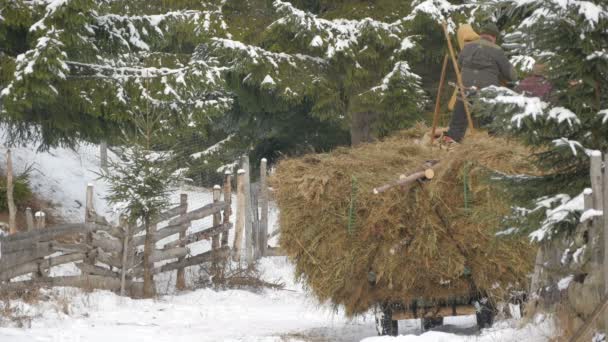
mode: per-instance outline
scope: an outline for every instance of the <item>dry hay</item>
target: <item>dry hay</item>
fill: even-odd
[[[364,145],[354,149],[340,148],[328,154],[309,155],[299,158],[282,160],[271,180],[280,211],[281,247],[296,264],[296,272],[320,300],[344,306],[349,316],[367,311],[373,304],[386,301],[410,301],[416,299],[434,301],[468,296],[475,291],[501,297],[510,286],[523,286],[532,267],[532,249],[524,238],[511,236],[498,238],[495,234],[503,218],[510,210],[505,191],[489,180],[494,171],[511,175],[537,173],[528,160],[529,151],[517,143],[479,133],[469,136],[464,143],[449,152],[420,142],[427,127],[419,126],[381,142]],[[372,188],[394,181],[399,175],[419,171],[422,164],[431,159],[441,160],[435,167],[435,178],[430,182],[392,189],[376,196]],[[465,178],[468,185],[469,208],[465,208],[464,190]],[[376,274],[376,285],[367,281],[370,271]],[[350,216],[351,200],[355,209]]]

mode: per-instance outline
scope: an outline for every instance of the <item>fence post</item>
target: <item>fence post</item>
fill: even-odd
[[[6,192],[7,202],[9,213],[9,234],[13,234],[17,233],[16,220],[16,206],[14,200],[14,186],[13,177],[12,158],[11,151],[9,148],[7,151],[7,170],[6,181],[7,187]]]
[[[88,184],[86,189],[85,220],[85,224],[87,226],[95,221],[95,211],[94,207],[93,200],[94,189],[92,184]],[[85,238],[85,243],[89,246],[93,246],[93,232],[87,232]],[[88,253],[84,261],[84,262],[92,266],[96,265],[95,264],[95,258]]]
[[[604,292],[607,297],[608,295],[608,152],[604,154],[604,159],[603,182],[603,207],[602,205],[603,210],[602,221],[603,221],[604,257],[603,261],[604,281]],[[604,314],[604,323],[606,328],[608,329],[608,314]]]
[[[100,146],[100,166],[103,171],[106,172],[108,171],[108,166],[107,147],[107,142],[105,141],[101,141]]]
[[[44,229],[46,225],[46,214],[42,211],[38,211],[34,214],[35,218],[35,228],[39,230],[42,229]]]
[[[213,189],[213,203],[219,202],[221,198],[222,189],[220,185],[215,185]],[[217,250],[220,246],[220,236],[215,234],[212,238],[212,249],[213,251]],[[213,215],[213,227],[216,227],[220,225],[222,220],[220,211]],[[212,263],[212,270],[214,275],[218,275],[218,259],[214,252]]]
[[[144,256],[143,265],[144,269],[143,284],[143,294],[144,298],[150,298],[154,297],[156,290],[155,292],[154,275],[153,277],[154,262],[150,260],[155,248],[155,234],[157,226],[148,222],[144,222],[146,232],[144,246]]]
[[[252,265],[253,263],[255,251],[254,252],[255,237],[256,235],[254,231],[253,222],[252,202],[251,189],[251,181],[250,176],[251,172],[249,158],[246,154],[243,158],[243,167],[245,171],[244,186],[245,196],[244,218],[245,216],[245,240],[246,248],[245,246],[246,260],[248,265]]]
[[[245,217],[244,208],[245,210],[245,189],[244,185],[245,171],[246,170],[240,169],[237,172],[237,205],[236,212],[235,229],[235,233],[233,247],[234,251],[233,258],[236,261],[240,261],[242,245],[244,227],[245,223],[244,221]]]
[[[176,286],[177,290],[185,290],[186,286],[185,277],[185,268],[177,268]],[[188,211],[188,194],[180,194],[180,216],[186,215]],[[186,236],[188,223],[184,223],[185,227],[179,234],[179,239],[184,239]],[[180,257],[182,258],[178,258],[178,261],[183,261],[185,257]],[[184,243],[180,243],[180,247],[184,247],[185,245]]]
[[[261,256],[265,256],[267,248],[268,242],[268,209],[269,211],[268,202],[268,196],[267,173],[267,158],[262,158],[260,165],[260,170],[259,193],[259,199],[261,211],[259,229],[259,247]]]
[[[129,261],[128,257],[129,253],[129,242],[130,228],[129,223],[124,216],[119,219],[120,226],[123,228],[124,237],[123,241],[122,256],[122,262],[120,290],[120,295],[125,297],[126,276],[127,270],[129,267]]]
[[[32,211],[33,210],[29,207],[27,207],[25,211],[25,215],[27,231],[31,231],[34,230],[35,226],[34,225],[34,219]]]
[[[225,173],[224,184],[224,198],[225,208],[223,214],[223,224],[229,224],[230,220],[231,210],[232,212],[231,205],[231,199],[232,194],[231,185],[231,173],[228,169]],[[229,231],[228,230],[222,234],[221,241],[221,247],[228,245]]]

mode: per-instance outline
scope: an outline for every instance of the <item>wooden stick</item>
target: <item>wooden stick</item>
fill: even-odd
[[[30,273],[37,272],[42,269],[48,269],[54,266],[73,262],[82,260],[86,257],[84,253],[75,253],[71,254],[63,255],[55,257],[38,260],[18,265],[15,267],[2,272],[0,272],[0,280],[7,281],[13,278]]]
[[[185,272],[184,268],[177,269],[176,282],[176,289],[180,291],[185,290],[186,286],[185,276]],[[180,194],[180,215],[185,216],[188,211],[188,194]],[[180,240],[186,238],[186,232],[188,228],[189,224],[185,224],[185,226],[183,230],[179,232],[179,236]],[[182,243],[179,246],[183,248],[186,245]],[[184,257],[181,257],[177,260],[180,261],[184,259]]]
[[[243,233],[245,225],[245,216],[244,212],[245,208],[245,187],[244,183],[245,179],[245,170],[239,169],[237,173],[237,205],[236,214],[235,233],[233,247],[233,258],[235,261],[239,261],[242,247]]]
[[[246,154],[243,158],[243,169],[245,170],[244,179],[244,200],[245,204],[243,212],[244,216],[245,249],[245,253],[246,259],[248,265],[253,265],[254,252],[255,234],[253,225],[253,221],[251,195],[251,187],[250,176],[251,172],[249,158]]]
[[[438,124],[439,115],[441,104],[441,98],[444,85],[445,81],[446,71],[447,73],[448,58],[449,60],[448,54],[445,54],[443,62],[439,85],[438,87],[434,113],[433,118],[432,128],[431,135],[431,143],[435,141],[436,128]]]
[[[265,257],[268,243],[268,213],[269,209],[268,198],[268,193],[267,176],[268,172],[267,167],[267,159],[263,158],[260,164],[259,199],[261,212],[260,217],[260,230],[259,234],[260,242],[259,241],[260,255]]]
[[[603,204],[603,186],[602,163],[602,155],[600,151],[591,152],[590,161],[590,175],[592,190],[591,194],[592,198],[592,209],[602,210]],[[601,247],[602,243],[601,239],[603,227],[602,226],[603,219],[601,217],[593,220],[588,232],[588,236],[593,246],[598,246],[596,253],[592,253],[591,257],[591,261],[600,264],[603,262],[602,257],[602,251]]]
[[[224,187],[223,191],[225,207],[223,213],[223,223],[226,225],[230,223],[231,209],[231,199],[232,194],[231,185],[231,172],[226,170],[224,180]],[[221,247],[228,245],[229,234],[228,230],[222,234],[221,239]]]
[[[174,247],[176,248],[164,249],[160,250],[154,249],[150,257],[150,262],[158,262],[169,259],[173,259],[177,258],[183,260],[186,255],[188,255],[189,251],[186,247]]]
[[[101,141],[100,146],[99,144],[100,150],[100,168],[105,172],[109,171],[108,170],[108,161],[107,150],[108,150],[106,141]]]
[[[175,225],[181,225],[189,223],[194,220],[198,220],[212,215],[223,210],[226,205],[222,202],[216,202],[218,203],[213,203],[191,211],[186,214],[173,219],[168,222],[168,226]]]
[[[31,231],[35,229],[33,213],[32,214],[32,209],[28,207],[27,209],[26,207],[25,214],[27,231]]]
[[[602,317],[603,312],[608,309],[608,297],[605,297],[598,307],[593,311],[590,317],[586,323],[576,332],[570,340],[570,342],[576,342],[583,341],[585,336],[589,333],[590,329],[598,319]],[[604,317],[608,316],[607,313]]]
[[[5,284],[0,288],[0,292],[5,293],[9,293],[34,287],[75,287],[88,289],[92,288],[106,290],[117,291],[120,287],[120,280],[116,278],[99,276],[97,275],[81,275],[77,276],[69,276],[46,278],[10,283]],[[128,282],[127,285],[132,296],[137,297],[141,297],[142,291],[142,282]]]
[[[467,116],[469,129],[473,132],[474,128],[470,109],[468,103],[464,86],[457,59],[455,55],[447,25],[448,24],[444,21],[442,25],[447,43],[449,52],[453,63],[454,70],[456,74],[457,80],[465,110]]]
[[[171,219],[176,216],[179,216],[181,212],[181,206],[177,206],[177,207],[172,208],[158,215],[158,217],[153,220],[153,223],[157,224],[167,220]],[[144,225],[141,225],[134,228],[131,233],[132,235],[136,235],[141,232],[145,230],[145,229]]]
[[[404,185],[410,184],[415,181],[420,179],[427,180],[431,180],[434,176],[434,170],[429,168],[423,171],[416,172],[407,176],[403,175],[402,174],[398,180],[388,184],[373,189],[373,194],[379,194],[384,192],[394,187]]]
[[[95,222],[97,216],[95,212],[93,199],[94,191],[92,184],[88,184],[86,189],[85,220],[85,226]],[[93,231],[85,233],[85,243],[88,245],[93,245]],[[91,255],[87,255],[84,262],[92,266],[95,265],[95,259]]]
[[[608,153],[604,153],[604,164],[605,166],[603,172],[603,214],[602,219],[603,223],[604,253],[603,267],[604,279],[604,292],[606,297],[608,297]],[[604,326],[608,328],[608,314],[604,316]]]
[[[199,241],[208,239],[221,234],[228,231],[232,227],[232,223],[228,222],[229,223],[223,223],[219,225],[200,231],[190,234],[183,238],[176,241],[171,242],[164,245],[164,248],[171,248],[194,243]]]

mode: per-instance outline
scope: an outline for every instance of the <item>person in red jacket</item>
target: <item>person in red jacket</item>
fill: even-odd
[[[516,91],[530,97],[540,97],[544,102],[548,100],[550,95],[553,88],[552,84],[544,77],[546,68],[544,64],[537,63],[534,66],[531,74],[522,80],[516,88]]]

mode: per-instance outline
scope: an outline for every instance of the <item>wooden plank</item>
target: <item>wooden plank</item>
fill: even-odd
[[[95,265],[91,265],[83,263],[78,263],[74,264],[80,269],[83,274],[88,274],[106,277],[116,278],[120,278],[120,274],[109,269]]]
[[[244,178],[244,199],[245,203],[244,212],[245,219],[244,220],[245,224],[244,228],[245,240],[245,246],[244,250],[245,254],[245,259],[248,265],[252,265],[254,260],[254,242],[255,244],[253,225],[253,219],[252,206],[250,173],[251,173],[249,158],[246,154],[243,158],[243,163],[242,167],[245,171]]]
[[[601,210],[603,203],[603,196],[602,185],[603,181],[602,168],[602,155],[599,151],[595,151],[591,153],[590,160],[590,174],[592,190],[593,202],[593,209]]]
[[[38,260],[19,265],[11,269],[0,272],[0,281],[7,281],[13,278],[23,275],[38,271],[39,270],[46,269],[63,264],[82,260],[86,257],[84,253],[75,253],[44,259]]]
[[[125,295],[126,283],[126,274],[129,267],[129,250],[130,225],[128,221],[125,217],[121,217],[119,220],[121,226],[124,230],[123,246],[122,253],[122,260],[121,271],[120,275],[121,279],[120,295],[123,296]]]
[[[608,297],[608,152],[604,154],[604,164],[602,189],[603,199],[603,214],[602,218],[603,224],[603,233],[604,245],[603,250],[604,258],[603,262],[604,284],[604,292],[606,297]],[[604,317],[604,324],[608,329],[608,313]]]
[[[203,264],[204,263],[213,261],[215,259],[224,259],[228,257],[230,252],[230,248],[226,246],[227,247],[222,247],[216,250],[212,250],[184,260],[166,264],[158,268],[154,273],[161,273],[170,271],[174,270],[178,268],[183,268],[191,266]]]
[[[181,291],[185,290],[186,286],[185,275],[185,270],[182,268],[177,269],[176,282],[176,289]],[[180,215],[186,215],[188,210],[188,194],[180,194]],[[188,224],[184,224],[184,229],[179,232],[179,239],[182,240],[186,238],[186,232],[188,228]],[[185,243],[180,243],[179,247],[185,247]],[[178,261],[183,261],[183,256],[178,259]]]
[[[223,223],[226,224],[230,223],[231,209],[232,192],[231,185],[231,172],[226,170],[224,178],[224,186],[223,191],[224,201],[225,205],[223,213]],[[228,230],[222,234],[221,239],[221,247],[228,245],[229,234]]]
[[[204,230],[189,234],[185,238],[165,244],[163,248],[173,248],[181,245],[182,243],[186,245],[211,238],[227,231],[233,227],[231,223],[224,224],[224,223],[217,226],[212,227]]]
[[[43,258],[56,252],[52,248],[52,243],[49,242],[36,245],[32,245],[31,248],[21,250],[10,253],[3,253],[0,259],[0,271],[4,271],[15,267],[21,264],[23,264],[39,259]]]
[[[268,194],[267,173],[268,175],[267,166],[267,158],[262,158],[260,165],[259,197],[260,210],[259,235],[259,247],[261,256],[266,256],[267,246],[268,248],[268,217],[269,211]]]
[[[165,249],[160,250],[156,248],[152,253],[150,257],[150,262],[158,262],[170,259],[180,258],[182,261],[185,256],[189,254],[189,249],[185,247],[173,247],[175,248]]]
[[[213,203],[194,210],[187,213],[186,215],[180,216],[169,221],[168,225],[181,225],[210,216],[224,209],[225,203],[221,202]]]
[[[17,234],[3,237],[0,240],[4,243],[10,244],[14,242],[21,241],[28,243],[33,243],[53,240],[61,236],[82,233],[92,232],[100,230],[108,231],[111,227],[94,223],[85,224],[81,223],[70,223],[66,224],[60,224],[48,229],[25,232],[21,232]]]
[[[170,219],[176,216],[180,215],[181,206],[177,206],[177,207],[172,208],[158,215],[158,217],[152,221],[152,223],[157,224],[161,223]],[[135,235],[145,230],[145,229],[144,225],[140,225],[138,226],[132,230],[132,234]]]
[[[416,172],[407,176],[403,175],[397,180],[388,184],[383,185],[379,187],[373,189],[373,194],[379,194],[387,191],[393,188],[398,186],[402,186],[410,184],[418,180],[431,180],[434,176],[434,170],[430,168],[423,171]]]
[[[244,213],[245,207],[245,189],[244,185],[245,171],[241,169],[237,171],[237,203],[236,214],[235,233],[233,247],[233,258],[235,261],[239,261],[241,256],[241,252],[243,240],[243,235],[245,224],[245,217]]]
[[[0,292],[5,293],[9,293],[35,287],[75,287],[87,289],[95,289],[117,291],[120,289],[120,280],[116,278],[99,276],[97,275],[82,275],[78,276],[69,276],[45,278],[39,278],[34,280],[6,283],[0,288]],[[132,297],[142,297],[142,292],[143,284],[140,282],[127,281],[127,287]]]

